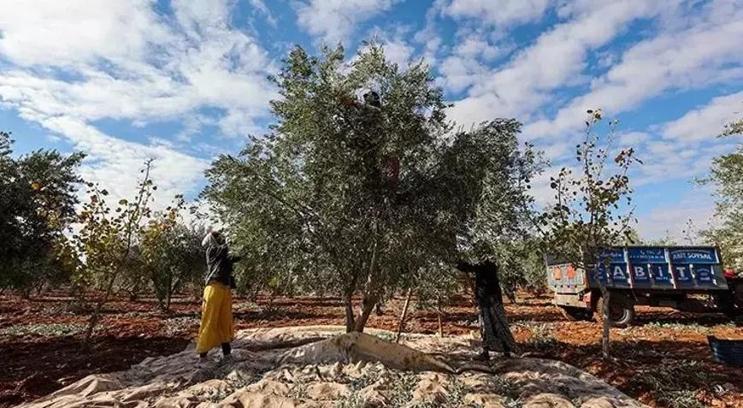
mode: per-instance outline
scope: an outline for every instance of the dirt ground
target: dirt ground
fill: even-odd
[[[550,298],[521,295],[518,304],[508,304],[506,308],[516,338],[524,352],[534,356],[561,360],[594,374],[628,395],[652,406],[679,407],[743,407],[743,375],[740,369],[721,365],[712,360],[707,341],[708,334],[726,338],[743,338],[743,328],[737,327],[720,314],[695,315],[657,308],[638,308],[638,320],[632,328],[612,330],[614,361],[606,361],[600,357],[600,325],[592,322],[571,322],[563,318],[559,310],[550,304]],[[164,355],[180,352],[194,337],[198,328],[200,301],[193,298],[180,298],[175,300],[169,313],[159,312],[155,300],[147,299],[134,302],[121,300],[108,303],[91,351],[81,352],[80,335],[88,316],[70,310],[71,299],[58,292],[26,300],[7,295],[0,297],[0,350],[4,363],[0,375],[0,407],[7,407],[45,395],[92,373],[102,373],[125,369],[149,356]],[[344,323],[341,299],[324,297],[269,298],[261,295],[255,303],[237,297],[233,308],[237,329]],[[461,334],[477,330],[476,309],[467,299],[457,299],[443,311],[443,335]],[[439,332],[436,312],[413,308],[405,328],[408,332],[431,333]],[[383,316],[371,315],[369,327],[396,330],[403,299],[394,299],[385,306]]]

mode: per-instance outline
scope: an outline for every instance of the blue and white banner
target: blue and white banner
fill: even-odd
[[[633,264],[630,268],[632,275],[634,281],[640,283],[650,282],[650,278],[649,265],[647,264]]]
[[[664,248],[660,247],[630,247],[627,251],[629,261],[633,264],[667,263],[667,261]]]
[[[675,276],[676,282],[683,284],[688,284],[693,282],[690,265],[686,264],[682,265],[674,264],[673,269]]]
[[[714,284],[714,273],[712,270],[710,265],[704,264],[692,264],[691,268],[696,279],[699,284]]]
[[[717,257],[714,249],[710,248],[685,248],[681,249],[674,249],[670,251],[671,262],[674,264],[714,264],[718,263]]]
[[[657,284],[671,284],[671,275],[669,271],[669,268],[667,264],[654,264],[650,266],[650,274],[653,280]]]

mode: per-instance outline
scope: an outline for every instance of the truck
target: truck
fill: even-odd
[[[668,307],[687,312],[721,312],[733,318],[740,316],[743,309],[743,276],[723,268],[719,248],[710,246],[619,246],[601,249],[597,265],[587,267],[583,270],[557,256],[545,257],[549,287],[554,293],[554,304],[561,308],[565,317],[572,320],[592,320],[594,316],[601,321],[605,315],[599,311],[603,310],[602,285],[609,293],[609,320],[612,325],[620,327],[631,325],[635,318],[635,305],[645,305],[659,307]]]

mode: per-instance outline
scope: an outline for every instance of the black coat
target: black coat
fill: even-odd
[[[500,288],[497,267],[492,261],[487,261],[476,264],[471,264],[459,262],[456,268],[464,272],[474,273],[475,283],[474,293],[477,302],[480,307],[490,307],[496,304],[502,304],[502,294]]]
[[[508,326],[502,299],[502,295],[499,283],[497,265],[490,261],[486,261],[478,264],[470,264],[462,262],[457,264],[457,268],[463,272],[474,273],[475,277],[475,283],[474,294],[480,311],[479,315],[481,335],[484,349],[492,351],[502,351],[508,355],[515,347],[515,342]]]
[[[207,248],[206,253],[207,273],[205,279],[205,283],[208,284],[213,281],[222,283],[233,288],[235,287],[235,281],[233,275],[233,263],[238,261],[240,257],[230,256],[227,245],[223,244],[224,245],[214,245]]]

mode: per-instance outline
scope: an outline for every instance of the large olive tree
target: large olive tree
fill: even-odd
[[[455,132],[446,118],[442,90],[434,86],[427,66],[421,62],[403,69],[386,61],[381,47],[372,44],[348,62],[342,48],[326,49],[320,57],[311,57],[299,46],[290,53],[280,74],[275,79],[281,98],[270,103],[276,120],[269,135],[254,139],[237,157],[221,156],[207,173],[210,183],[203,193],[234,238],[233,249],[244,254],[247,275],[267,283],[341,295],[345,303],[347,330],[362,331],[377,301],[408,280],[416,272],[437,263],[453,264],[466,251],[473,254],[479,237],[498,237],[518,217],[513,214],[523,203],[532,155],[519,153],[516,137],[520,124],[511,120],[497,120],[468,131]],[[351,297],[360,292],[363,297],[360,313],[355,313]]]

